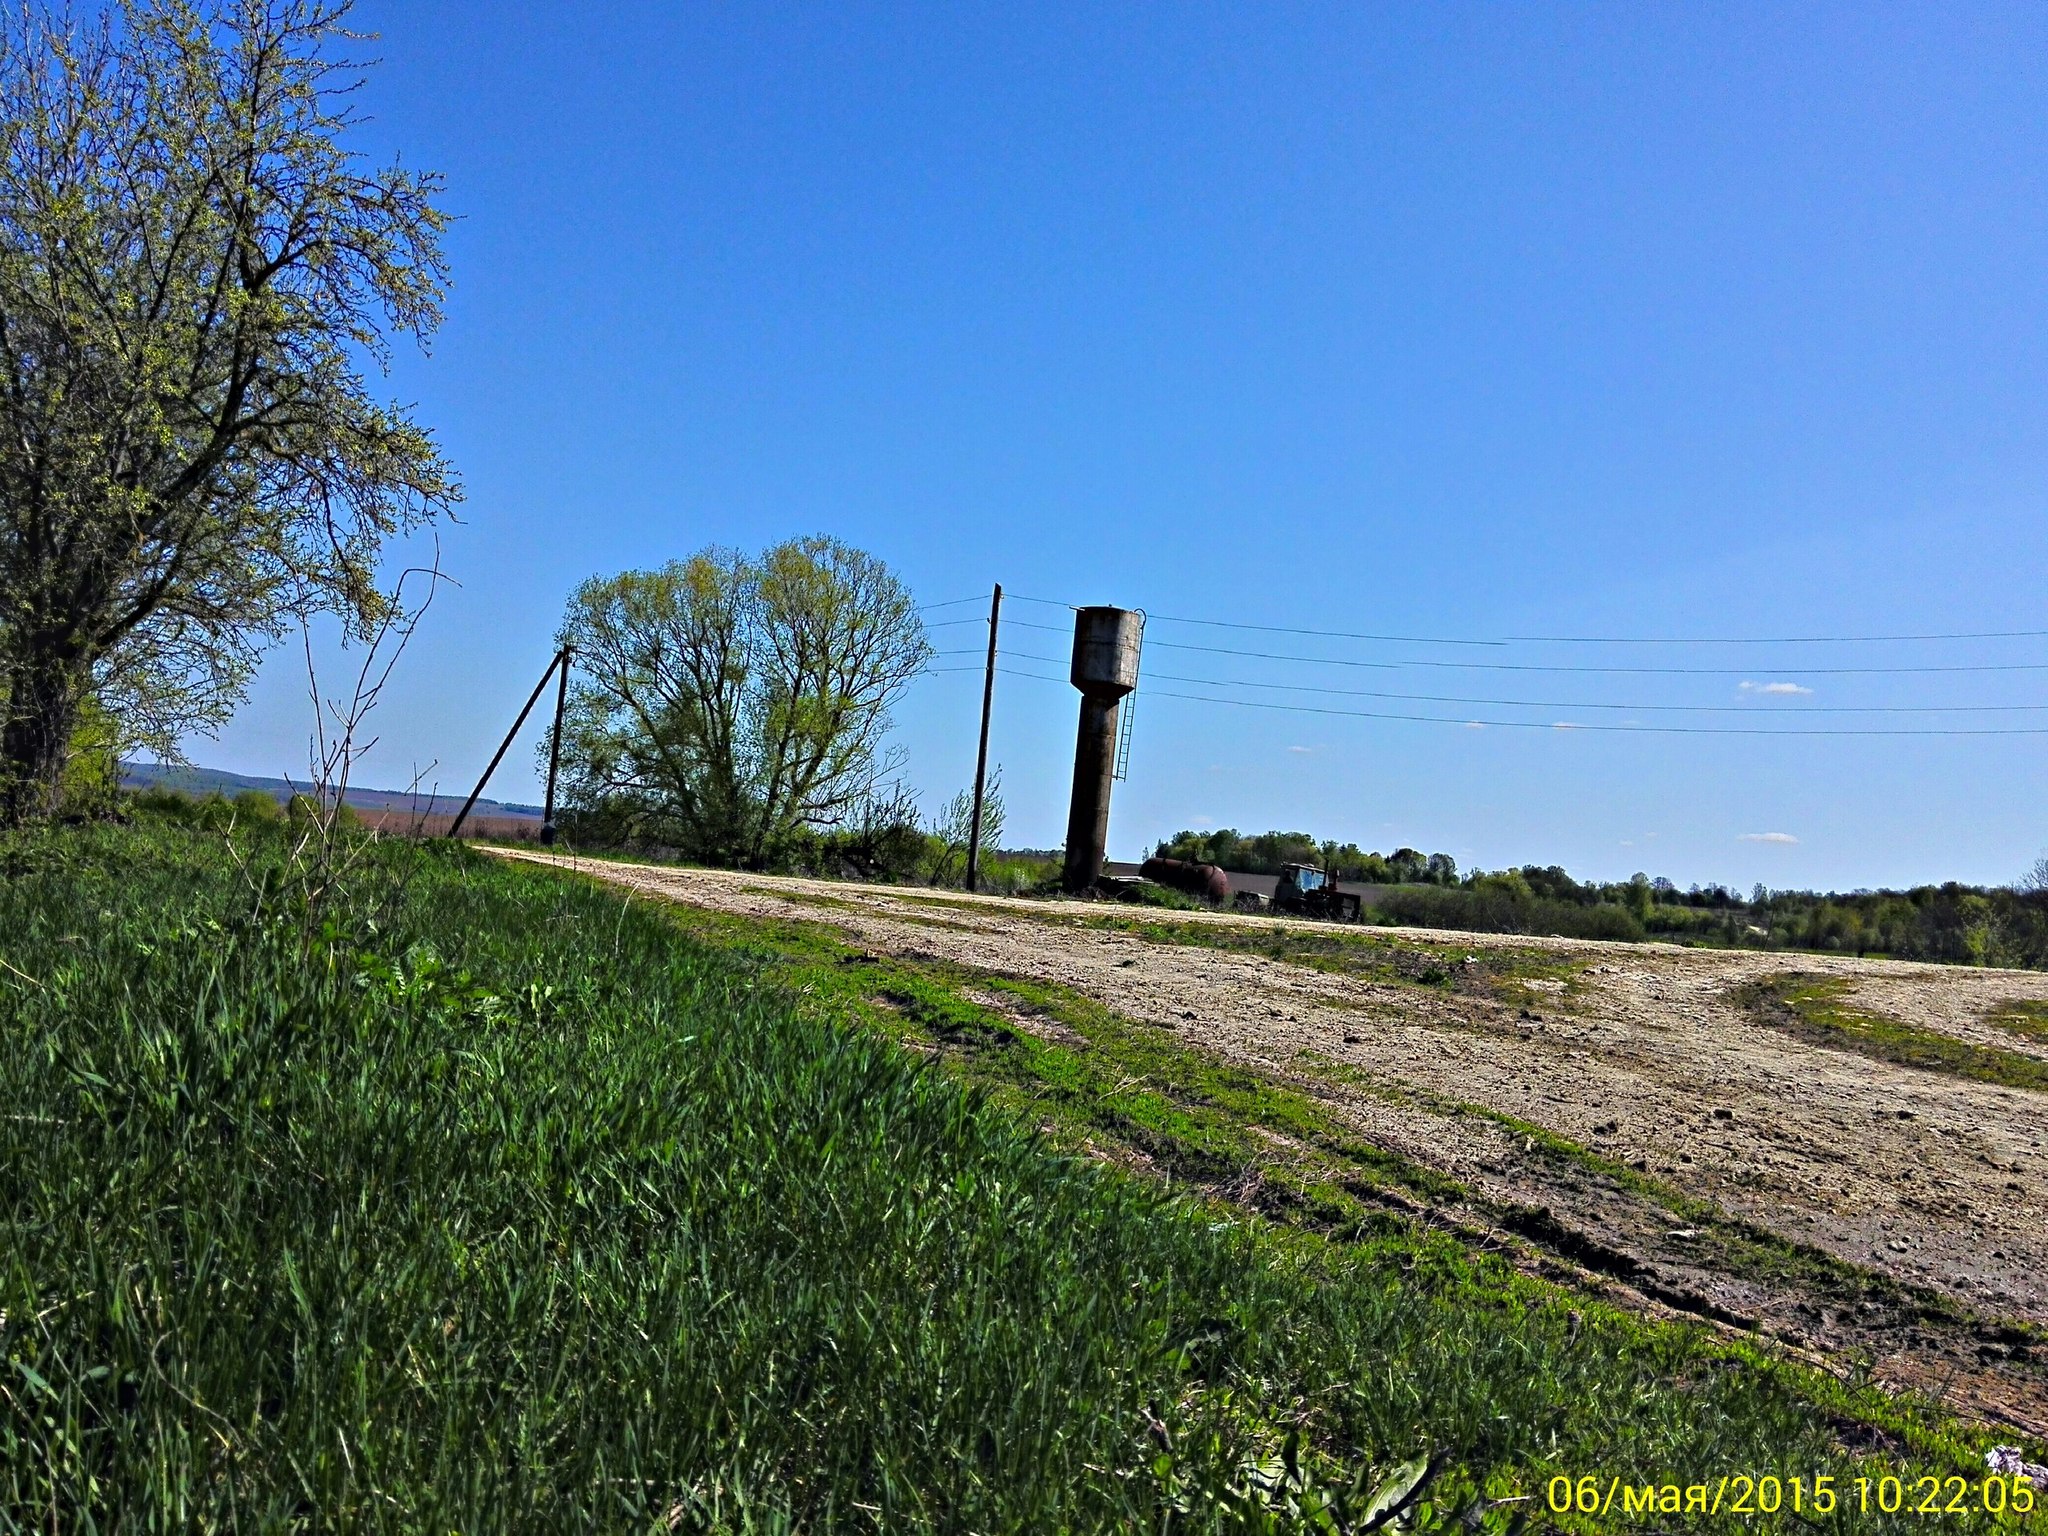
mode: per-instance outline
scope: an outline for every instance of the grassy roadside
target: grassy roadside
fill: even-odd
[[[319,907],[274,842],[143,826],[56,832],[0,851],[0,1529],[1300,1531],[1353,1529],[1374,1491],[1422,1456],[1438,1469],[1410,1525],[1438,1529],[1464,1511],[1498,1531],[1527,1506],[1472,1501],[1536,1493],[1553,1474],[1704,1485],[1731,1471],[1805,1475],[1967,1467],[1975,1447],[1951,1424],[1689,1330],[1655,1326],[1532,1280],[1387,1214],[1304,1162],[1301,1180],[1359,1202],[1359,1221],[1271,1221],[1216,1201],[1209,1183],[1277,1132],[1395,1205],[1416,1175],[1318,1121],[1312,1097],[1202,1068],[1160,1031],[1118,1038],[1115,1016],[860,954],[813,924],[733,924],[604,891],[585,878],[448,849],[375,844]],[[1196,1198],[1060,1151],[1063,1137],[1117,1134],[1180,1157]],[[1846,1413],[1890,1416],[1904,1459],[1852,1456],[1832,1427]],[[1925,1528],[1922,1521],[1839,1510],[1823,1529]],[[1757,1528],[1732,1515],[1687,1528]]]
[[[1760,1021],[1798,1037],[1832,1049],[1852,1051],[1888,1063],[2018,1089],[2048,1092],[2048,1063],[2040,1058],[1931,1031],[1850,1003],[1850,981],[1794,973],[1763,978],[1735,990],[1734,999]],[[2026,1035],[2036,1016],[2023,1005],[2014,1005],[2013,1013],[1994,1019]]]
[[[1973,1313],[1942,1292],[1906,1285],[1760,1227],[1603,1152],[1484,1105],[1448,1100],[1366,1078],[1346,1064],[1306,1052],[1296,1064],[1305,1082],[1291,1088],[1181,1047],[1164,1031],[1123,1018],[1069,989],[924,961],[888,963],[899,978],[871,992],[900,1017],[889,1022],[900,1037],[946,1054],[953,1070],[1006,1096],[1069,1145],[1107,1153],[1168,1177],[1190,1179],[1268,1216],[1344,1238],[1417,1201],[1456,1204],[1481,1223],[1555,1246],[1560,1236],[1548,1212],[1494,1206],[1430,1170],[1403,1162],[1360,1140],[1314,1094],[1316,1082],[1339,1083],[1421,1105],[1434,1114],[1487,1121],[1521,1143],[1521,1155],[1576,1172],[1590,1193],[1660,1211],[1686,1230],[1685,1264],[1771,1287],[1796,1288],[1857,1311],[1865,1335],[1939,1327],[1965,1343],[2001,1348],[2043,1344],[2039,1330]],[[1042,917],[1048,923],[1246,953],[1390,984],[1568,1007],[1586,963],[1539,949],[1466,951],[1316,925],[1220,925],[1087,910]],[[1567,1251],[1653,1296],[1715,1317],[1724,1315],[1695,1295],[1672,1295],[1619,1254],[1591,1254],[1569,1233]],[[767,948],[783,966],[846,950],[833,929],[789,926]],[[1012,1029],[960,1005],[973,998],[1013,1015],[1021,1007],[1084,1047],[1081,1055],[1032,1038],[1032,1026]],[[728,942],[757,943],[757,925],[685,908],[676,919]],[[784,899],[829,911],[866,911],[859,903],[810,892],[787,892]],[[899,904],[959,909],[957,900],[898,897]],[[944,916],[905,916],[938,928],[969,928]],[[1557,989],[1533,993],[1531,980]]]
[[[1480,1222],[1513,1228],[1519,1212],[1497,1210],[1438,1174],[1364,1143],[1315,1094],[1315,1081],[1343,1078],[1339,1064],[1305,1060],[1296,1085],[1243,1071],[1057,985],[986,974],[932,959],[877,956],[850,943],[828,923],[744,918],[681,905],[673,919],[694,935],[745,954],[823,1015],[904,1041],[1044,1131],[1055,1143],[1168,1179],[1193,1182],[1202,1197],[1273,1222],[1313,1245],[1336,1244],[1369,1265],[1453,1268],[1490,1304],[1557,1308],[1598,1316],[1621,1333],[1662,1338],[1673,1330],[1531,1278],[1504,1258],[1483,1256],[1414,1218],[1430,1206],[1463,1205]],[[1978,1326],[1943,1296],[1917,1291],[1775,1236],[1553,1133],[1476,1106],[1443,1106],[1491,1120],[1524,1139],[1531,1155],[1570,1163],[1623,1194],[1692,1224],[1701,1252],[1768,1283],[1814,1283],[1905,1328],[1936,1323],[1968,1332]],[[1724,1365],[1773,1377],[1852,1440],[1905,1446],[1911,1454],[1970,1466],[1977,1438],[1908,1401],[1854,1388],[1737,1343],[1715,1347]]]
[[[1257,956],[1335,974],[1389,984],[1485,993],[1515,1005],[1567,1000],[1582,981],[1586,963],[1547,949],[1502,945],[1494,934],[1473,945],[1396,936],[1353,927],[1307,921],[1224,922],[1050,903],[1037,910],[1020,905],[1004,908],[1004,914],[1053,926],[1123,934],[1151,943],[1198,947]],[[960,910],[968,905],[954,897],[895,894],[898,904]],[[790,893],[788,899],[825,904],[833,901],[810,893]]]

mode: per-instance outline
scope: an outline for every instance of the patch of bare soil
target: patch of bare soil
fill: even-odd
[[[1830,1359],[1867,1356],[1881,1379],[1923,1390],[1974,1416],[2048,1434],[2048,1163],[2043,1095],[1886,1063],[1791,1037],[1751,1016],[1731,994],[1758,978],[1791,971],[1849,978],[1857,1006],[1982,1043],[2041,1052],[1985,1018],[2001,1002],[2048,999],[2048,975],[1890,962],[1385,929],[1363,932],[1442,952],[1448,973],[1473,959],[1542,950],[1580,968],[1577,980],[1524,982],[1533,1005],[1475,987],[1414,985],[1063,921],[1071,906],[963,897],[936,911],[927,892],[508,853],[572,866],[618,884],[724,912],[831,923],[871,950],[1058,983],[1224,1057],[1312,1088],[1376,1144],[1460,1181],[1490,1221],[1627,1296],[1774,1337]],[[1500,1121],[1513,1118],[1598,1155],[1582,1158]],[[1272,919],[1219,913],[1192,921],[1271,927]]]

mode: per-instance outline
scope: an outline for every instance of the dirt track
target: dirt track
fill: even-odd
[[[2048,1166],[2041,1096],[1808,1044],[1762,1023],[1728,995],[1746,981],[1794,970],[1848,978],[1855,1002],[1913,1024],[2040,1057],[2048,1053],[1983,1019],[2000,1001],[2048,998],[2048,975],[1885,962],[1382,929],[1366,931],[1440,949],[1449,968],[1495,952],[1545,950],[1581,969],[1570,982],[1536,981],[1524,1007],[1492,996],[1390,983],[1196,945],[1156,943],[1063,920],[1073,907],[983,897],[932,903],[929,892],[509,854],[571,864],[606,880],[711,909],[832,923],[872,950],[1059,982],[1193,1044],[1316,1088],[1377,1144],[1450,1175],[1500,1207],[1535,1211],[1567,1235],[1581,1259],[1659,1302],[1764,1329],[1816,1350],[1867,1350],[1895,1380],[1946,1392],[1962,1406],[2043,1433],[2048,1426],[2048,1384],[2037,1346],[1980,1326],[1948,1340],[1929,1338],[1924,1320],[1858,1318],[1875,1304],[1786,1277],[1722,1266],[1669,1211],[1537,1157],[1519,1133],[1455,1107],[1472,1103],[1541,1126],[1787,1239],[1961,1302],[1979,1315],[2048,1324]],[[1265,925],[1273,920],[1217,914],[1201,922]]]

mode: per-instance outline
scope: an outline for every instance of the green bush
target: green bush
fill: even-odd
[[[273,824],[285,820],[286,812],[274,795],[261,790],[249,789],[238,793],[225,803],[238,821],[255,825]]]
[[[1369,912],[1377,922],[1468,931],[1635,941],[1646,937],[1644,925],[1630,909],[1612,904],[1583,905],[1533,897],[1483,883],[1477,888],[1403,886],[1387,892]],[[1502,877],[1486,876],[1483,880],[1496,883]]]

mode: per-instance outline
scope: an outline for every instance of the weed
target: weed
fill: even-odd
[[[2036,1043],[2048,1043],[2048,1001],[2034,1000],[2014,1000],[1999,1004],[1985,1015],[1986,1021]]]
[[[1737,989],[1733,998],[1761,1022],[1827,1048],[1852,1051],[1891,1064],[2019,1089],[2048,1091],[2048,1060],[1928,1030],[1850,1003],[1848,979],[1791,973],[1763,978]]]

